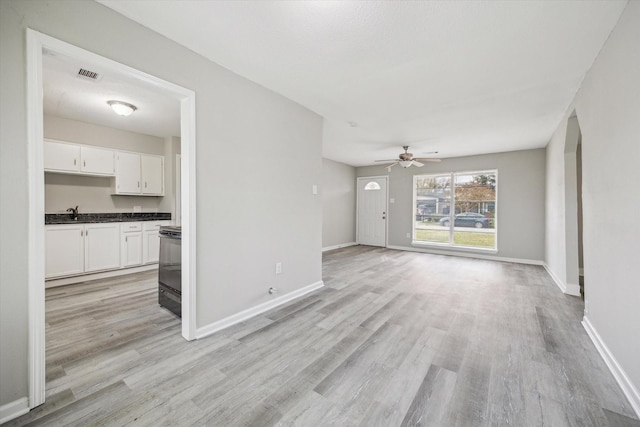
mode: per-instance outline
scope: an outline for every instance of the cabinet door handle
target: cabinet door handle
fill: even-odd
[[[83,231],[81,229],[81,236],[83,236]]]
[[[85,236],[88,236],[88,230],[85,231]]]
[[[125,237],[125,242],[128,242],[128,236]]]
[[[147,183],[145,180],[145,188],[147,188]]]
[[[83,166],[86,167],[86,161],[87,160],[83,161]]]
[[[74,166],[78,165],[77,164],[77,159],[74,158]]]
[[[138,181],[137,184],[138,188],[140,188],[140,181]]]

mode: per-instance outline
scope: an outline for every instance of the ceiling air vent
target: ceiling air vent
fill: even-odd
[[[90,80],[97,81],[101,78],[101,75],[96,72],[88,70],[82,68],[78,70],[77,76],[79,77]]]

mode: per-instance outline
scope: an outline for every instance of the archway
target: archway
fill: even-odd
[[[564,151],[565,205],[564,214],[565,233],[566,293],[571,295],[580,296],[581,292],[580,281],[582,245],[582,191],[581,132],[577,117],[575,113],[568,119]]]

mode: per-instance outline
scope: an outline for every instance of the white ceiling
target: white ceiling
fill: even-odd
[[[166,93],[147,83],[123,74],[110,73],[93,64],[82,62],[55,52],[45,51],[43,57],[43,103],[45,115],[47,114],[160,137],[180,136],[180,102],[177,98]],[[138,108],[130,117],[117,116],[106,102],[110,100],[124,101],[134,105]],[[100,77],[96,81],[77,76],[80,68],[98,73]]]
[[[396,157],[406,143],[416,155],[438,150],[439,158],[544,147],[567,109],[582,80],[624,9],[626,1],[406,1],[175,1],[99,0],[101,3],[237,73],[303,105],[325,117],[323,156],[356,166],[372,164],[375,159]]]

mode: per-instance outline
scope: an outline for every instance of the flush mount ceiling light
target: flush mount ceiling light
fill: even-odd
[[[132,104],[121,101],[111,100],[107,102],[115,113],[121,116],[128,116],[132,114],[138,108]]]

